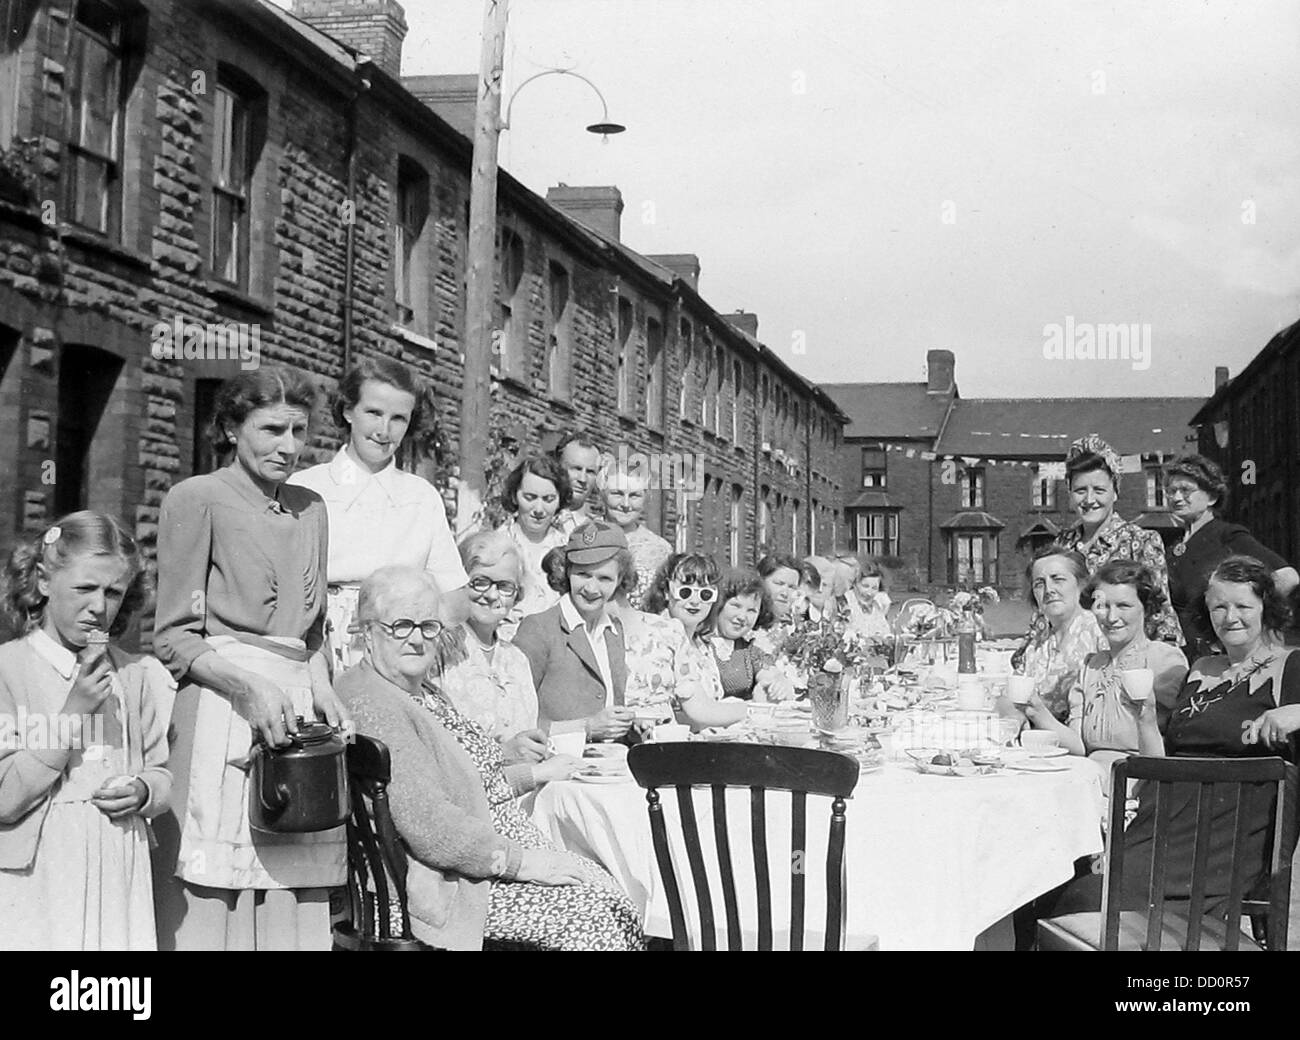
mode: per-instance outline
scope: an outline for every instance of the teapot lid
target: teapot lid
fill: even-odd
[[[317,745],[334,739],[335,731],[327,722],[315,720],[305,721],[300,715],[297,720],[297,733],[294,739],[296,743],[306,746]]]

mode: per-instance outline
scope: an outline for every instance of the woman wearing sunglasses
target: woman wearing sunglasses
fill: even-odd
[[[702,696],[678,697],[680,712],[695,729],[730,725],[746,717],[747,709],[741,701],[726,701],[717,664],[708,640],[719,604],[721,574],[714,559],[708,555],[678,553],[671,555],[658,572],[645,598],[645,611],[660,614],[677,623],[686,636],[678,657],[684,666],[702,677]]]
[[[468,619],[450,633],[440,671],[440,690],[461,713],[500,743],[505,763],[534,763],[537,780],[566,779],[580,764],[576,759],[549,755],[545,735],[537,728],[538,700],[527,656],[498,631],[518,599],[523,577],[523,563],[514,541],[501,530],[478,532],[463,540],[458,549],[467,574],[470,611]]]

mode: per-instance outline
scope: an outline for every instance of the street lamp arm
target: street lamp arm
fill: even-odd
[[[607,103],[603,95],[592,81],[581,74],[569,69],[553,68],[536,73],[523,80],[512,93],[507,103],[505,118],[498,123],[501,130],[510,128],[511,113],[515,99],[523,88],[536,79],[551,75],[566,75],[574,77],[588,85],[595,93],[601,102],[603,111],[602,122],[609,123]]]

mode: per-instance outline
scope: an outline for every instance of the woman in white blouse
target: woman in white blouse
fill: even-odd
[[[501,496],[501,507],[514,516],[504,529],[519,549],[524,574],[522,588],[503,631],[508,638],[512,637],[522,617],[543,612],[559,601],[560,595],[549,584],[542,562],[550,550],[567,544],[568,536],[555,526],[557,514],[571,493],[567,473],[552,456],[538,454],[523,458],[507,477]]]
[[[351,368],[341,381],[333,406],[334,421],[349,434],[346,444],[330,462],[313,466],[290,477],[288,482],[314,490],[324,499],[328,517],[328,605],[327,626],[335,674],[360,660],[359,636],[352,632],[360,583],[382,566],[401,565],[428,570],[440,588],[444,625],[458,625],[468,613],[467,579],[449,527],[441,494],[425,478],[398,469],[395,455],[408,434],[420,439],[432,417],[432,396],[420,380],[402,364],[387,358],[365,358]]]

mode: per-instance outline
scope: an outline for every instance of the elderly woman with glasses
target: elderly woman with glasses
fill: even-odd
[[[439,682],[443,693],[461,713],[500,742],[507,762],[552,762],[542,767],[546,779],[568,778],[577,766],[575,759],[570,769],[548,754],[546,737],[538,728],[538,700],[527,656],[499,632],[520,592],[524,568],[515,542],[501,530],[474,533],[460,543],[461,560],[469,577],[470,614],[467,620],[451,632]]]
[[[514,947],[554,950],[631,950],[644,945],[637,912],[609,875],[593,863],[555,848],[520,811],[515,798],[538,784],[537,768],[526,764],[505,766],[498,742],[468,719],[425,676],[436,662],[441,594],[427,571],[386,566],[362,583],[358,605],[365,659],[339,679],[338,696],[351,708],[357,731],[384,742],[392,757],[392,779],[387,791],[393,817],[407,857],[412,932],[419,940],[446,949],[479,949],[485,940]]]
[[[1228,485],[1221,470],[1213,461],[1201,455],[1189,454],[1177,459],[1165,468],[1166,492],[1170,510],[1184,529],[1183,538],[1168,551],[1169,586],[1172,602],[1188,642],[1188,659],[1193,660],[1212,651],[1213,633],[1199,629],[1197,617],[1210,573],[1230,555],[1246,555],[1259,560],[1271,570],[1277,592],[1286,597],[1300,584],[1300,575],[1279,555],[1259,543],[1245,527],[1225,521],[1216,514],[1223,508]]]

